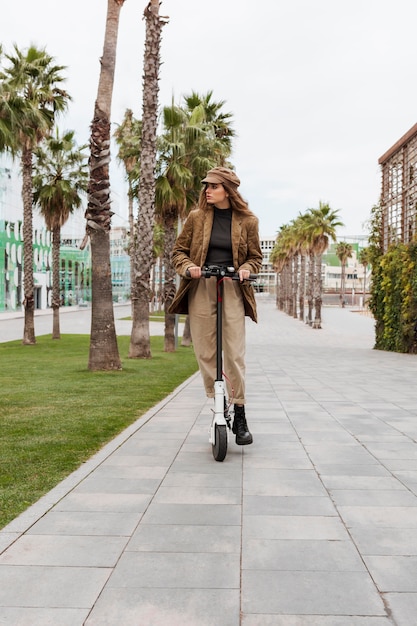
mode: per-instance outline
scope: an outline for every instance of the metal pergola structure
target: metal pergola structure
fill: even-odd
[[[382,190],[381,197],[383,248],[385,253],[391,243],[409,243],[414,239],[417,232],[417,123],[404,135],[386,152],[378,159],[382,172]]]

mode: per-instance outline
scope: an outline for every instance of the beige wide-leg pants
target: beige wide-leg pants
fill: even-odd
[[[207,397],[214,397],[214,381],[216,377],[216,308],[217,304],[216,277],[207,279],[203,278],[198,280],[191,286],[189,294],[189,312],[191,336],[196,356],[205,387]],[[224,292],[222,316],[223,324],[223,370],[229,397],[235,404],[245,404],[245,317],[243,300],[238,282],[227,278],[223,282]]]

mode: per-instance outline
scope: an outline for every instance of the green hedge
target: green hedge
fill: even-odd
[[[376,337],[375,348],[385,350],[406,353],[417,353],[417,243],[392,245],[385,255],[375,256],[372,263],[372,283],[370,307],[376,321]]]

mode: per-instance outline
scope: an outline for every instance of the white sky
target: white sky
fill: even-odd
[[[212,89],[214,100],[226,100],[224,110],[233,113],[236,133],[232,161],[242,182],[241,191],[260,220],[260,231],[263,236],[274,236],[280,227],[321,200],[338,210],[346,228],[339,230],[340,236],[364,234],[363,225],[380,195],[380,170],[377,159],[417,122],[416,40],[417,4],[412,0],[267,0],[258,3],[252,0],[163,0],[159,13],[170,17],[163,30],[159,101],[161,106],[180,101],[182,95],[197,91],[202,94]],[[22,49],[32,43],[47,50],[59,63],[67,66],[67,89],[73,98],[68,114],[59,122],[60,128],[76,129],[78,144],[87,142],[97,89],[107,6],[107,0],[11,0],[3,7],[0,25],[0,41],[9,53],[14,42]],[[141,117],[142,77],[145,24],[142,17],[147,0],[126,0],[120,15],[119,40],[112,118],[113,123],[121,122],[125,108],[132,108],[136,117]],[[113,207],[119,215],[126,215],[123,173],[117,172],[114,157],[111,184],[121,206]]]

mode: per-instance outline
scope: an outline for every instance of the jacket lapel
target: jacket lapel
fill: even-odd
[[[233,258],[234,268],[238,269],[239,266],[238,257],[239,242],[240,242],[242,228],[241,217],[234,211],[232,214],[231,237]]]
[[[210,240],[212,229],[214,217],[214,210],[210,207],[206,212],[204,217],[203,232],[201,252],[201,264],[204,263],[207,256]]]

